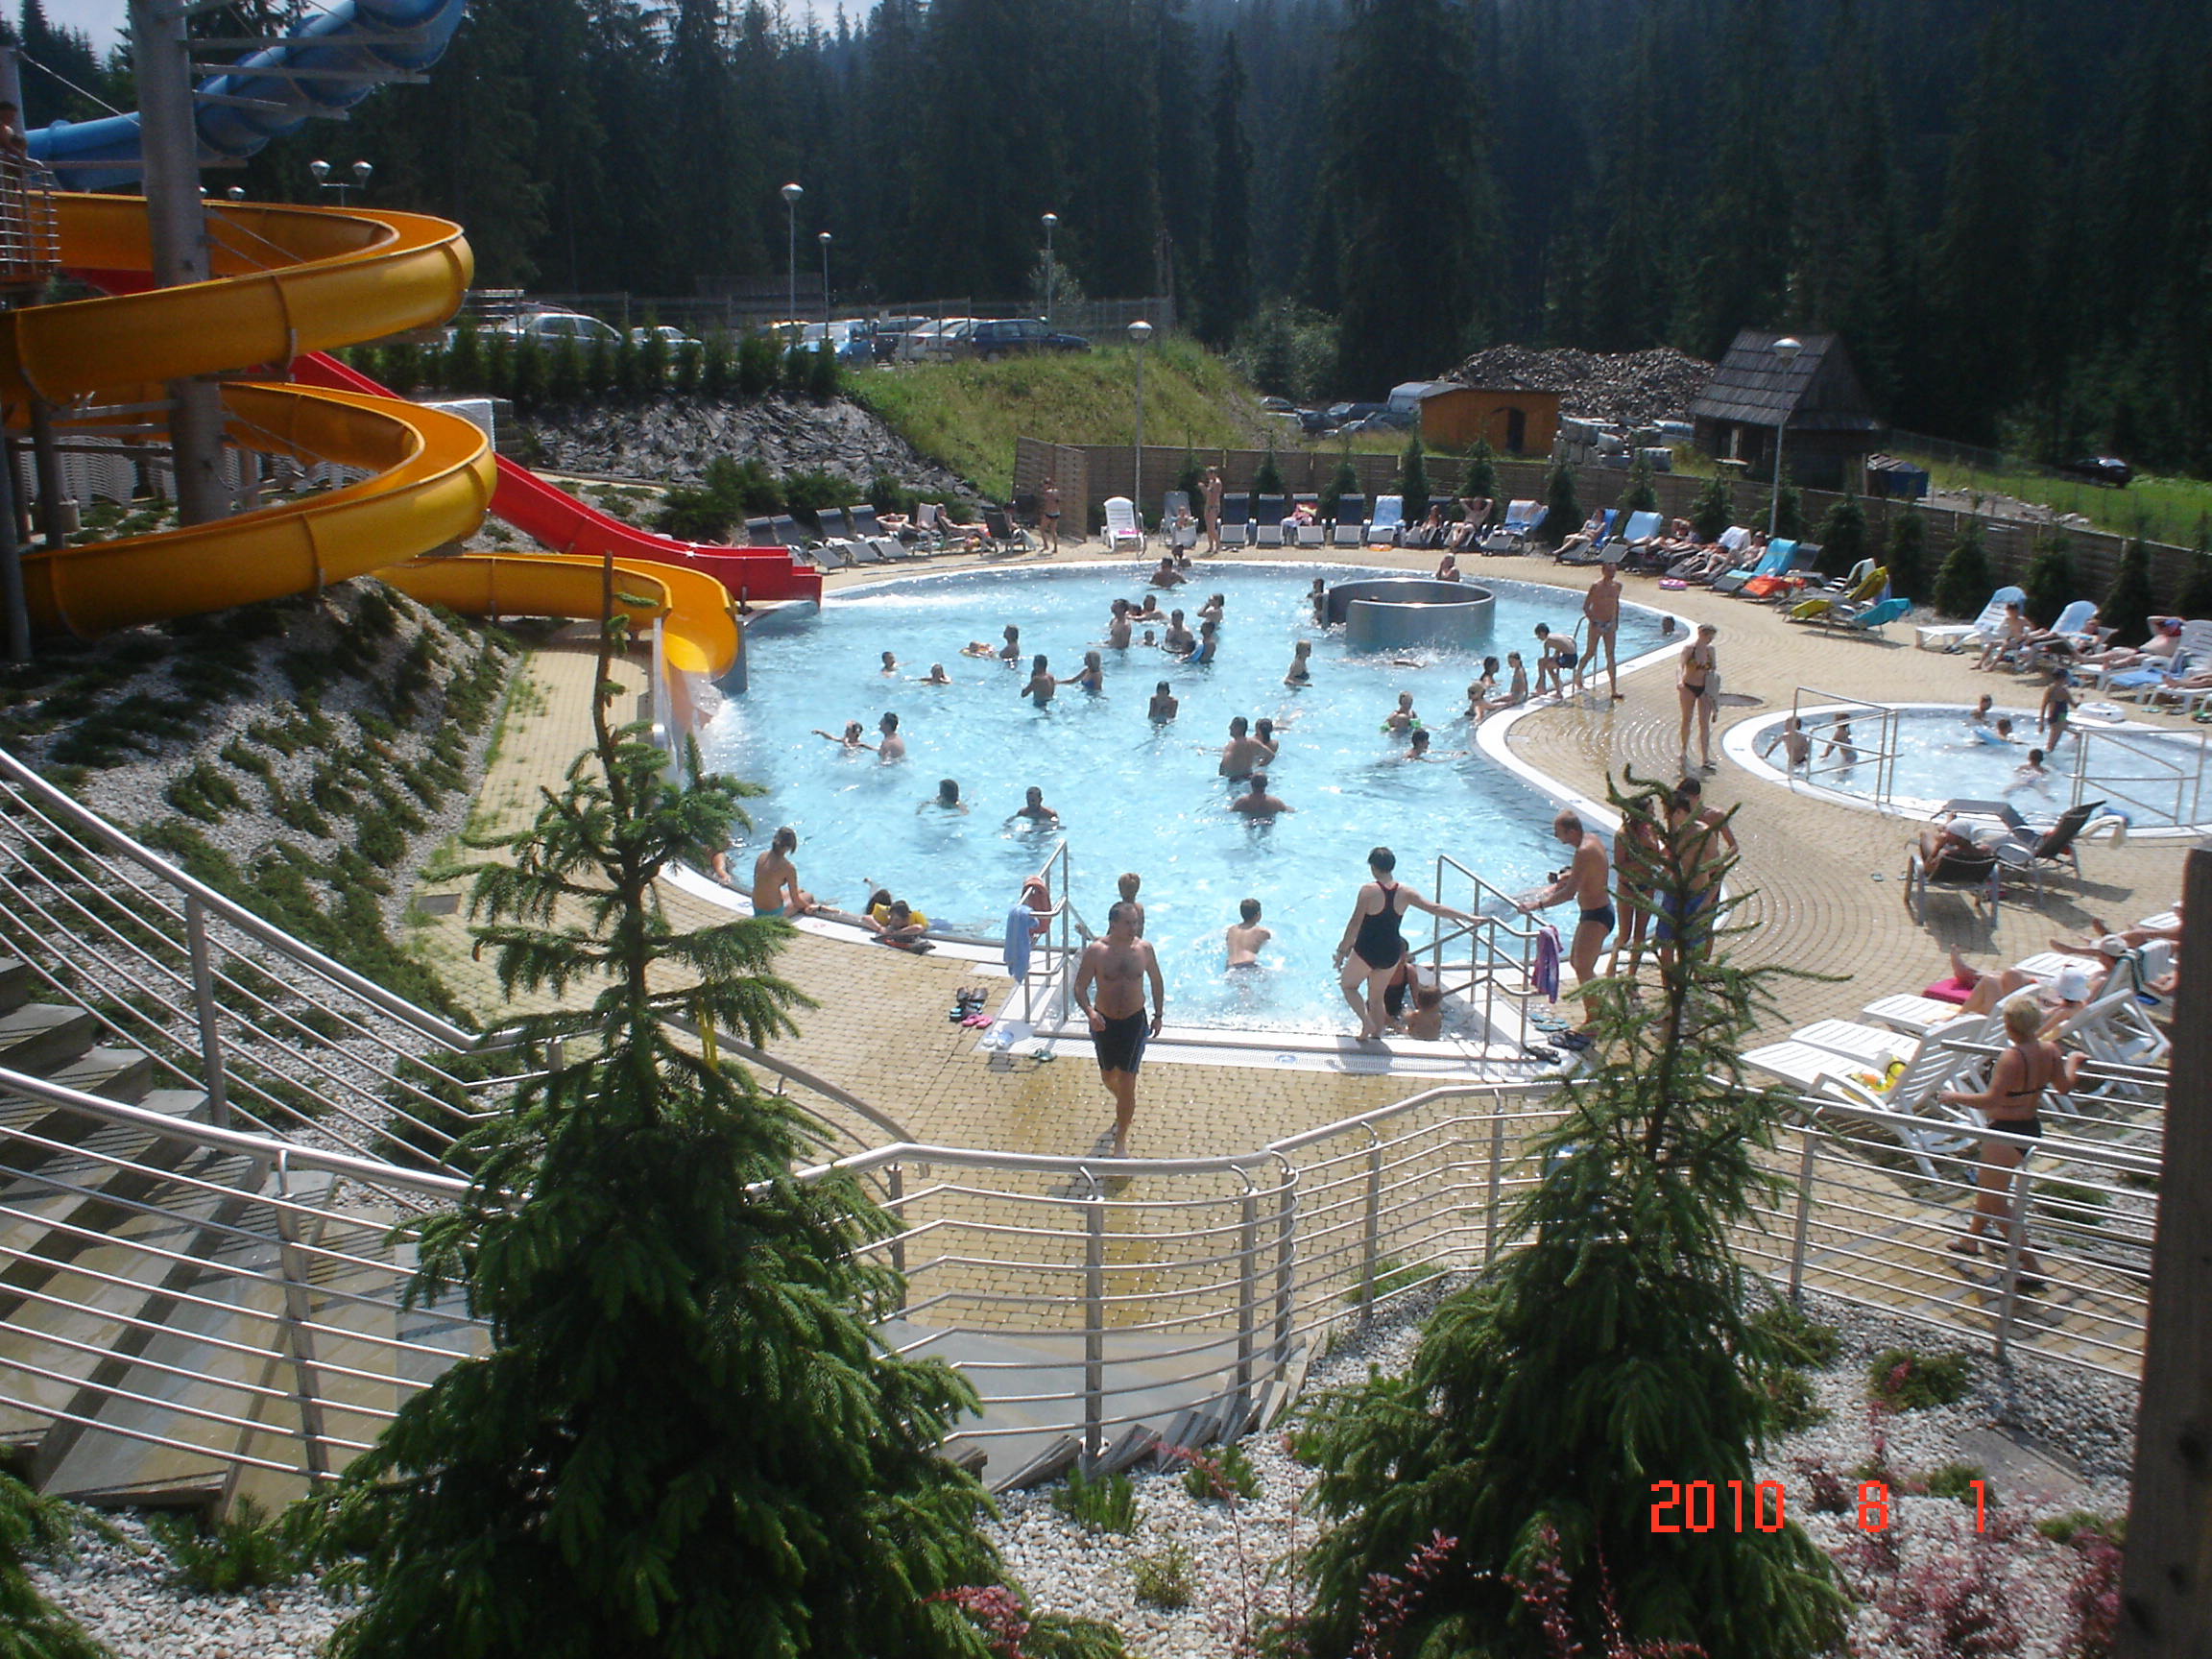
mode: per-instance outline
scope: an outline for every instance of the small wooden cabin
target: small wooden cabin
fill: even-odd
[[[1890,428],[1874,411],[1852,368],[1842,342],[1836,334],[1802,334],[1798,351],[1785,364],[1772,348],[1780,333],[1746,328],[1739,333],[1719,366],[1691,406],[1695,445],[1719,459],[1743,462],[1751,477],[1771,477],[1777,428],[1787,415],[1782,460],[1791,478],[1803,486],[1825,490],[1858,487],[1866,455],[1886,444]]]
[[[1478,387],[1446,382],[1420,399],[1420,430],[1424,444],[1434,450],[1464,451],[1479,438],[1486,438],[1494,450],[1511,456],[1549,456],[1556,435],[1560,409],[1560,393],[1517,387]]]

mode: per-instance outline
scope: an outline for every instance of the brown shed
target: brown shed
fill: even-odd
[[[1788,418],[1783,451],[1786,469],[1800,484],[1825,490],[1839,490],[1847,479],[1857,481],[1866,453],[1886,444],[1889,428],[1873,410],[1838,335],[1810,333],[1799,336],[1799,349],[1786,366],[1773,351],[1776,332],[1744,329],[1738,336],[1691,409],[1696,447],[1720,459],[1743,461],[1754,477],[1770,477],[1778,425]]]
[[[1549,456],[1556,435],[1561,397],[1557,392],[1513,387],[1478,387],[1448,383],[1420,399],[1420,428],[1424,443],[1431,448],[1458,452],[1470,447],[1479,437],[1487,439],[1493,449],[1504,454]]]

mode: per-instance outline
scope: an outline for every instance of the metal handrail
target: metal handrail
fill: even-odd
[[[1850,790],[1845,793],[1865,794],[1878,805],[1887,806],[1894,793],[1896,765],[1902,742],[1898,709],[1893,706],[1800,685],[1793,694],[1791,713],[1814,744],[1830,740],[1815,737],[1803,722],[1808,708],[1829,712],[1847,710],[1854,729],[1850,748],[1852,758],[1824,763],[1809,753],[1805,772],[1807,782],[1815,782],[1821,773],[1834,774],[1839,782],[1829,786],[1839,787],[1841,775],[1857,770],[1871,757],[1875,766],[1873,785],[1869,791]],[[1877,731],[1872,745],[1861,740],[1856,722],[1870,721]]]
[[[2069,806],[2077,806],[2096,794],[2108,801],[2116,799],[2150,815],[2168,810],[2163,803],[2133,795],[2115,785],[2172,783],[2174,791],[2170,822],[2179,829],[2202,822],[2203,789],[2207,755],[2212,753],[2212,739],[2197,733],[2158,733],[2161,750],[2171,747],[2176,735],[2196,737],[2196,764],[2193,770],[2173,761],[2126,732],[2075,720],[2067,724],[2076,743]],[[2096,743],[2119,750],[2155,770],[2139,775],[2102,772],[2093,780],[2089,777],[2090,756]]]

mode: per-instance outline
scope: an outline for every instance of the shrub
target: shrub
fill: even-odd
[[[654,314],[649,310],[644,321],[648,333],[642,344],[637,347],[632,368],[637,393],[655,397],[661,392],[668,380],[671,364],[669,342],[658,333]]]
[[[486,368],[483,338],[474,324],[466,321],[457,325],[450,345],[445,349],[444,373],[446,385],[456,391],[475,392],[485,389]]]
[[[1401,464],[1399,482],[1404,521],[1409,525],[1418,524],[1426,517],[1430,507],[1430,488],[1426,470],[1425,454],[1421,439],[1416,435],[1407,445]]]
[[[877,473],[871,477],[866,499],[878,514],[891,513],[911,517],[917,504],[917,493],[888,474]]]
[[[1357,473],[1348,453],[1340,458],[1335,470],[1329,484],[1319,495],[1317,502],[1320,518],[1334,521],[1339,502],[1344,495],[1358,493],[1358,485]]]
[[[1924,599],[1928,593],[1925,566],[1926,522],[1916,504],[1908,502],[1903,510],[1892,518],[1884,561],[1890,573],[1890,588],[1894,594],[1917,601]]]
[[[1496,470],[1495,452],[1485,437],[1478,437],[1469,448],[1459,493],[1464,497],[1495,500],[1499,493],[1499,482]]]
[[[1921,1482],[1929,1496],[1950,1499],[1971,1506],[1978,1502],[1992,1505],[1996,1501],[1996,1491],[1980,1465],[1962,1462],[1941,1464],[1926,1474]],[[1983,1489],[1978,1496],[1974,1487],[1978,1481]]]
[[[2147,636],[2154,599],[2152,588],[2149,545],[2140,535],[2129,540],[2123,550],[2112,586],[2099,609],[2099,622],[2115,630],[2116,639],[2130,640]]]
[[[1266,494],[1281,495],[1286,492],[1275,450],[1270,445],[1257,472],[1252,489],[1253,495]],[[2207,565],[2212,565],[2212,560],[2206,560]]]
[[[2095,1530],[2079,1533],[2073,1540],[2080,1563],[2067,1592],[2068,1626],[2061,1647],[2062,1659],[2107,1659],[2115,1652],[2121,1609],[2122,1550],[2111,1536]]]
[[[1167,1609],[1179,1609],[1189,1605],[1192,1587],[1189,1553],[1179,1540],[1169,1539],[1161,1551],[1137,1556],[1132,1563],[1132,1575],[1137,1596],[1141,1601]]]
[[[173,808],[188,817],[209,824],[221,823],[227,811],[243,804],[236,782],[203,758],[176,777],[164,791],[164,798]]]
[[[1752,1316],[1747,1323],[1773,1342],[1778,1353],[1791,1365],[1823,1368],[1833,1363],[1841,1350],[1841,1334],[1836,1327],[1810,1318],[1791,1304],[1779,1301]]]
[[[812,353],[800,344],[794,343],[783,351],[781,366],[781,390],[792,395],[804,395],[808,388],[812,368]]]
[[[1770,494],[1769,515],[1773,521],[1773,535],[1780,539],[1799,540],[1805,538],[1805,523],[1801,494],[1786,466],[1782,472],[1777,501]]]
[[[1704,485],[1694,500],[1690,516],[1694,531],[1701,541],[1714,541],[1733,524],[1732,487],[1727,477],[1717,474]]]
[[[1200,517],[1203,492],[1203,469],[1193,454],[1186,449],[1173,488],[1184,493],[1189,501],[1194,518]]]
[[[2054,531],[2038,544],[2021,583],[2026,598],[2024,610],[2035,625],[2049,628],[2068,603],[2078,597],[2069,542],[2063,532]]]
[[[2172,603],[2175,613],[2187,617],[2212,617],[2212,513],[2200,516],[2193,542],[2194,556],[2187,561],[2185,571]]]
[[[707,340],[703,349],[699,386],[700,395],[709,398],[718,398],[726,396],[736,382],[736,351],[728,334],[718,332]]]
[[[1547,481],[1545,495],[1547,515],[1537,533],[1537,539],[1545,545],[1555,548],[1580,526],[1584,514],[1577,495],[1574,469],[1561,463],[1553,468]]]
[[[1181,1453],[1188,1464],[1182,1482],[1185,1490],[1194,1501],[1226,1500],[1232,1495],[1246,1503],[1259,1497],[1262,1483],[1246,1454],[1238,1443],[1231,1442],[1222,1446],[1217,1454]]]
[[[701,392],[706,347],[698,344],[686,344],[677,349],[672,382],[674,391],[681,395],[691,396]]]
[[[614,389],[616,377],[615,349],[613,343],[601,336],[593,341],[588,353],[584,353],[583,377],[586,391],[592,397],[601,397]],[[626,335],[622,344],[628,345]]]
[[[385,812],[373,810],[363,814],[358,823],[356,844],[362,856],[382,869],[393,869],[403,859],[406,848],[405,838],[397,822]]]
[[[1055,1509],[1092,1530],[1132,1535],[1137,1528],[1138,1519],[1132,1484],[1125,1475],[1116,1474],[1095,1479],[1086,1478],[1079,1465],[1071,1468],[1065,1483],[1053,1493],[1050,1502]]]
[[[1792,1434],[1826,1421],[1832,1413],[1817,1404],[1811,1382],[1804,1372],[1792,1367],[1784,1367],[1769,1373],[1765,1382],[1770,1407],[1770,1423],[1782,1434]]]
[[[194,1515],[175,1513],[149,1515],[147,1527],[177,1568],[179,1581],[201,1594],[226,1595],[285,1583],[302,1572],[302,1563],[280,1520],[272,1520],[252,1497],[240,1497],[231,1516],[204,1527]]]
[[[1649,463],[1640,448],[1633,458],[1616,508],[1623,523],[1629,514],[1660,510],[1660,502]]]
[[[786,473],[781,481],[783,497],[791,513],[811,515],[827,507],[841,506],[852,500],[855,493],[854,485],[839,473],[822,470]]]
[[[2023,1633],[2009,1607],[2008,1574],[2014,1538],[2013,1529],[2000,1518],[1962,1551],[1939,1553],[1904,1572],[1890,1572],[1886,1558],[1873,1599],[1891,1623],[1903,1650],[1943,1655],[1945,1659],[2010,1659],[2022,1649]],[[1892,1543],[1887,1531],[1879,1536]]]
[[[2060,1544],[2067,1544],[2085,1534],[2092,1533],[2103,1536],[2115,1545],[2125,1547],[2127,1527],[2126,1517],[2106,1517],[2088,1510],[2074,1509],[2057,1516],[2047,1517],[2034,1523],[2035,1530],[2043,1536]]]
[[[1847,491],[1824,515],[1815,538],[1822,547],[1817,568],[1826,575],[1842,575],[1867,555],[1867,524],[1863,507],[1856,493]]]
[[[827,401],[838,396],[841,385],[841,370],[833,345],[826,340],[810,354],[805,354],[805,380],[804,390],[809,397],[817,401]]]
[[[1955,1404],[1965,1397],[1971,1378],[1971,1360],[1964,1355],[1926,1355],[1910,1348],[1887,1350],[1874,1357],[1868,1368],[1870,1397],[1892,1411],[1926,1408]]]
[[[547,355],[546,398],[559,405],[581,400],[588,388],[586,355],[578,341],[571,336],[564,336],[556,340]]]
[[[72,1619],[43,1599],[24,1569],[28,1560],[66,1558],[78,1514],[71,1506],[38,1495],[15,1479],[0,1473],[0,1654],[12,1659],[105,1659],[107,1649],[91,1640]]]
[[[528,413],[543,405],[548,394],[549,371],[546,352],[534,337],[525,335],[517,339],[513,349],[513,365],[511,380],[511,396],[518,411]]]
[[[1992,586],[1981,521],[1969,517],[1936,574],[1930,599],[1936,611],[1948,616],[1970,618],[1978,614],[1989,596]]]

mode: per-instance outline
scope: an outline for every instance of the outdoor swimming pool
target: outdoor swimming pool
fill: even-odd
[[[1953,799],[2008,799],[2030,821],[2048,821],[2078,802],[2103,800],[2128,818],[2131,831],[2189,830],[2212,816],[2212,790],[2206,789],[2207,733],[2134,723],[2074,722],[2038,781],[2021,773],[2030,748],[2041,745],[2034,708],[1994,708],[1988,727],[1976,736],[1962,706],[1906,705],[1894,709],[1894,738],[1885,739],[1880,714],[1870,707],[1807,710],[1803,728],[1814,740],[1810,777],[1800,768],[1795,779],[1842,797],[1919,816]],[[1780,781],[1785,755],[1778,742],[1783,715],[1732,729],[1725,746],[1733,757],[1757,773]],[[1849,752],[1832,748],[1838,713],[1850,718]],[[2010,719],[2012,742],[1995,740],[1994,721]]]
[[[1532,653],[1537,621],[1565,631],[1579,618],[1580,591],[1485,580],[1498,596],[1491,638],[1468,651],[1418,651],[1403,663],[1347,654],[1339,638],[1314,629],[1306,596],[1310,579],[1396,573],[1362,567],[1201,563],[1193,584],[1161,599],[1193,616],[1210,592],[1227,596],[1218,662],[1192,668],[1141,645],[1106,651],[1103,694],[1064,686],[1045,710],[1018,695],[1034,651],[1067,679],[1103,637],[1113,597],[1142,598],[1142,572],[1123,564],[903,577],[832,594],[818,616],[752,634],[748,691],[731,698],[701,736],[706,764],[765,785],[737,873],[778,824],[797,829],[800,879],[817,898],[854,909],[874,886],[888,887],[946,929],[998,938],[1021,882],[1067,837],[1076,909],[1101,931],[1119,872],[1137,871],[1175,1023],[1332,1031],[1350,1022],[1330,962],[1373,844],[1395,849],[1401,877],[1424,893],[1433,890],[1437,854],[1448,854],[1509,893],[1538,883],[1566,857],[1549,831],[1553,805],[1473,749],[1464,693],[1484,654]],[[1270,789],[1295,810],[1272,823],[1247,823],[1227,807],[1235,789],[1216,774],[1229,720],[1271,715],[1283,729]],[[1225,974],[1223,935],[1245,897],[1259,898],[1274,936],[1259,973]],[[811,734],[862,720],[872,741],[883,711],[898,712],[909,757],[889,767]],[[1380,727],[1401,690],[1410,690],[1441,759],[1416,764]],[[1660,613],[1623,606],[1622,660],[1660,646]],[[1007,623],[1021,628],[1022,671],[958,655],[968,640],[998,642]],[[1007,824],[1031,783],[1062,816],[1058,832]],[[1312,686],[1294,692],[1281,683],[1299,640],[1313,641]],[[1160,728],[1146,721],[1147,700],[1164,678],[1181,701],[1177,719]],[[957,780],[970,812],[950,815],[927,805],[943,777]],[[917,683],[942,661],[952,685]],[[879,672],[884,649],[898,657],[896,677]]]

